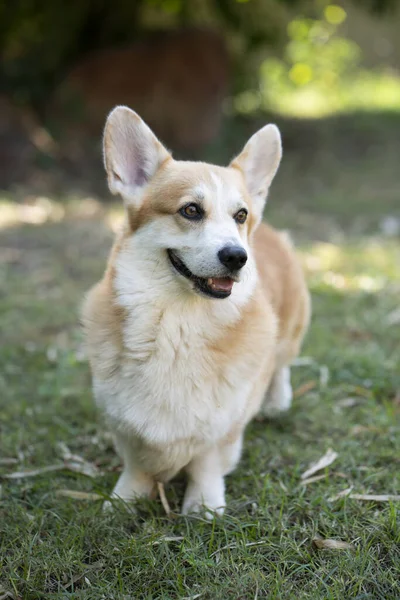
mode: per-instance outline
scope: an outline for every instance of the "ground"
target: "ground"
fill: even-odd
[[[399,185],[398,181],[399,117],[371,118],[362,117],[335,122],[315,122],[302,130],[298,123],[286,124],[288,131],[300,131],[298,144],[290,144],[264,216],[269,222],[289,229],[295,239],[306,270],[313,299],[313,321],[302,352],[302,358],[293,368],[295,399],[291,413],[275,421],[256,421],[248,428],[243,458],[237,470],[227,478],[228,513],[210,523],[202,517],[168,517],[159,499],[140,503],[137,514],[122,505],[111,515],[101,513],[101,498],[108,497],[121,466],[93,402],[77,316],[83,293],[101,275],[120,207],[79,198],[63,201],[37,199],[30,207],[18,205],[11,194],[5,194],[1,210],[1,289],[0,468],[0,590],[0,598],[209,599],[400,599],[400,502],[363,500],[340,494],[400,494],[400,312]],[[333,463],[315,474],[321,478],[304,483],[301,474],[331,448],[338,455]],[[185,483],[181,479],[165,487],[171,510],[178,513]],[[341,540],[352,546],[345,549],[319,549],[317,538]],[[6,475],[50,466],[55,468],[29,477],[10,478]]]

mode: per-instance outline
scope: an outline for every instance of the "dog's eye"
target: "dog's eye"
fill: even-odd
[[[246,221],[247,217],[247,213],[248,214],[246,209],[242,209],[238,211],[234,217],[234,218],[237,223],[242,224]]]
[[[186,205],[179,210],[180,214],[184,217],[188,219],[195,220],[200,220],[203,216],[203,212],[200,206],[194,203],[193,203]]]

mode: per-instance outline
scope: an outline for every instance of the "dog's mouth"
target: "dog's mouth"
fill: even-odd
[[[193,283],[196,291],[213,298],[222,299],[227,298],[231,293],[234,283],[234,279],[230,277],[215,277],[205,278],[199,277],[192,273],[188,267],[183,262],[170,248],[167,252],[169,259],[172,265],[178,273]]]

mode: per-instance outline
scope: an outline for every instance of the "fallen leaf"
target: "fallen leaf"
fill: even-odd
[[[91,500],[89,501],[101,500],[103,499],[101,495],[94,493],[85,492],[76,490],[61,489],[56,491],[56,495],[70,498],[78,500]]]
[[[325,455],[320,458],[316,463],[311,464],[309,468],[300,476],[302,480],[306,479],[313,475],[320,470],[330,465],[335,461],[338,456],[338,453],[331,449],[328,449]]]
[[[314,545],[319,549],[336,549],[340,550],[345,549],[353,549],[352,544],[340,540],[330,539],[329,538],[325,539],[317,537],[312,540]]]
[[[388,494],[349,494],[349,498],[356,500],[366,501],[385,502],[400,502],[400,495]]]
[[[311,380],[307,382],[306,382],[300,386],[294,391],[293,396],[295,399],[304,395],[309,391],[315,388],[317,384],[315,380]]]

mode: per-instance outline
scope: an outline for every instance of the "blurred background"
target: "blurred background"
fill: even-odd
[[[68,3],[62,0],[20,0],[0,3],[1,84],[0,103],[0,241],[9,301],[5,327],[12,339],[52,335],[77,326],[77,307],[84,290],[100,276],[114,231],[121,217],[121,203],[109,194],[102,164],[101,140],[106,114],[117,104],[126,104],[140,113],[175,156],[227,164],[254,131],[267,122],[276,122],[282,130],[284,150],[283,161],[271,191],[265,217],[275,225],[289,229],[301,249],[311,285],[340,293],[355,290],[388,292],[388,285],[399,278],[400,188],[400,2],[393,0],[88,0]],[[61,302],[45,310],[49,297]]]
[[[307,194],[320,184],[318,172],[330,152],[343,162],[396,151],[398,127],[397,114],[400,108],[400,6],[396,0],[346,0],[337,4],[328,0],[140,0],[82,0],[78,2],[23,0],[1,3],[0,187],[22,198],[24,193],[68,195],[72,189],[106,196],[101,163],[101,134],[107,112],[118,103],[134,107],[178,157],[228,161],[254,129],[270,119],[278,122],[283,131],[285,147],[301,164],[301,186],[311,176]]]

